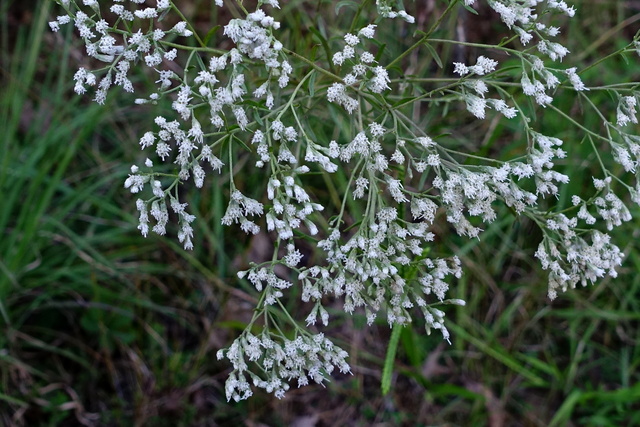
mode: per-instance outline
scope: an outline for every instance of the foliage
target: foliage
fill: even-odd
[[[354,380],[338,375],[329,396],[350,396],[350,405],[360,410],[361,421],[412,422],[410,404],[419,405],[421,419],[429,422],[483,423],[525,419],[540,423],[616,424],[632,422],[638,354],[634,338],[638,295],[635,277],[606,280],[586,296],[573,292],[557,299],[569,309],[547,307],[530,259],[543,236],[536,226],[571,206],[571,195],[583,192],[594,173],[622,176],[604,150],[594,150],[585,134],[602,131],[599,115],[579,92],[571,92],[570,74],[554,95],[555,101],[542,111],[509,85],[519,66],[500,61],[504,74],[484,74],[491,88],[523,108],[538,129],[563,139],[567,154],[556,167],[572,180],[557,193],[557,208],[553,198],[542,200],[537,214],[513,216],[508,207],[494,205],[497,220],[486,224],[480,241],[457,238],[441,213],[429,228],[438,237],[427,252],[416,254],[417,261],[456,253],[466,272],[449,291],[452,299],[467,301],[467,306],[449,312],[452,347],[405,327],[401,336],[393,395],[369,406],[357,397],[373,393],[367,385],[376,375],[358,367],[365,362],[381,367],[386,348],[363,343],[385,341],[390,332],[383,324],[363,333],[340,314],[341,306],[325,296],[317,306],[296,303],[304,289],[291,288],[288,297],[275,297],[282,311],[269,309],[251,314],[250,305],[259,301],[247,284],[231,277],[246,262],[261,262],[271,241],[242,237],[220,225],[233,190],[205,180],[202,191],[189,193],[191,212],[196,215],[192,254],[183,252],[163,236],[141,241],[132,234],[132,219],[122,211],[124,194],[114,183],[126,177],[122,162],[144,163],[127,143],[153,126],[153,112],[139,107],[123,111],[114,96],[107,98],[108,111],[68,96],[66,75],[69,61],[47,58],[59,68],[43,65],[35,69],[43,38],[66,48],[69,55],[77,49],[58,37],[75,38],[64,25],[54,38],[42,32],[49,12],[44,6],[31,32],[17,34],[15,51],[30,50],[24,62],[13,62],[10,77],[24,79],[3,95],[9,127],[3,164],[20,165],[19,172],[3,167],[3,190],[11,196],[2,211],[10,238],[1,254],[7,274],[3,304],[7,331],[3,367],[8,420],[71,419],[94,422],[92,413],[101,413],[100,423],[126,419],[160,423],[156,415],[184,413],[183,423],[217,419],[222,424],[245,412],[240,405],[206,416],[225,394],[215,373],[225,368],[211,361],[214,352],[240,332],[247,342],[263,330],[262,318],[279,322],[283,329],[276,339],[294,341],[294,331],[304,337],[305,332],[279,312],[303,320],[310,311],[324,309],[333,319],[329,329],[339,346],[350,349]],[[464,89],[470,78],[451,77],[452,63],[488,54],[471,44],[459,50],[434,41],[402,59],[434,77],[405,76],[388,82],[406,89],[390,104],[428,131],[439,144],[434,154],[450,153],[461,169],[487,167],[466,154],[498,159],[527,155],[522,127],[494,116],[479,122],[463,112],[469,105],[462,94],[438,95],[441,81]],[[294,98],[285,115],[299,118],[314,142],[359,135],[357,120],[322,99],[333,84],[326,73],[305,73],[309,68],[295,66],[289,92],[274,90],[276,102]],[[328,221],[345,209],[343,232],[355,234],[365,226],[369,204],[360,206],[345,189],[359,169],[344,165],[331,174],[321,166],[316,172],[294,177],[315,200],[327,204],[325,222],[315,215],[320,234],[328,234]],[[331,72],[340,70],[328,52],[342,42],[295,5],[283,5],[283,45],[303,50],[315,45],[315,60]],[[216,179],[229,180],[242,195],[270,207],[260,193],[267,180],[261,172],[251,173],[256,147],[248,136],[231,157],[235,165]],[[295,250],[273,251],[277,261],[264,264],[277,277],[286,278],[285,257],[300,250],[308,268],[319,259],[313,248],[314,240],[295,231]],[[19,128],[25,102],[56,112],[50,123],[67,123],[53,132],[44,124]],[[268,398],[260,394],[250,413],[273,423],[295,415],[276,411],[270,415],[258,409]],[[387,44],[377,43],[376,61],[403,55],[391,37]],[[609,58],[604,72],[583,81],[606,86],[606,69],[624,69],[620,56]],[[616,107],[616,98],[592,86],[588,94],[594,104]],[[264,113],[273,138],[273,121],[263,101],[244,101],[247,111]],[[148,87],[149,72],[132,70],[129,78],[135,87]],[[36,73],[48,94],[35,99],[27,93]],[[397,270],[408,282],[422,273],[412,264]],[[442,20],[442,38],[464,11],[460,10]],[[170,400],[186,407],[204,401],[191,412],[157,406]],[[387,129],[381,139],[385,147],[394,143],[398,129]],[[393,197],[385,197],[389,182],[379,181],[380,202],[390,204]],[[349,28],[348,16],[343,12],[331,26]],[[424,181],[402,186],[413,191],[433,179],[426,171]],[[210,34],[207,46],[217,45],[222,27]],[[408,27],[386,23],[384,30],[403,32]],[[636,263],[633,247],[624,248],[628,263]],[[21,389],[14,385],[21,374],[30,378]],[[600,153],[609,169],[593,167]],[[305,392],[290,392],[288,399],[306,399]],[[580,107],[582,101],[585,121],[574,121]],[[403,171],[399,165],[386,173],[394,178]],[[226,132],[244,135],[236,122]],[[625,244],[625,234],[614,229],[612,235]],[[398,209],[400,218],[409,218],[410,209]],[[321,16],[335,5],[318,5]],[[240,254],[251,247],[242,260],[222,253]],[[40,357],[54,354],[55,367]],[[174,166],[169,164],[158,173],[170,175]],[[366,21],[368,11],[351,9]],[[430,325],[415,316],[412,321],[421,327]],[[419,88],[432,86],[430,99]],[[600,373],[600,366],[623,368]],[[196,34],[208,34],[193,21]],[[290,150],[301,161],[307,153]],[[229,123],[238,117],[230,106]],[[376,408],[396,408],[385,415]],[[433,5],[444,13],[447,3]],[[356,315],[355,322],[373,321]],[[220,24],[229,21],[220,11]],[[425,99],[429,106],[414,107]],[[476,135],[487,136],[479,145]],[[622,42],[616,49],[630,49]],[[636,78],[630,74],[617,81]]]

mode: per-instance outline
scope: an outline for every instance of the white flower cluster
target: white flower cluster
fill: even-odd
[[[454,63],[454,72],[462,76],[472,73],[481,76],[494,72],[499,62],[480,55],[477,59],[476,64],[472,66],[467,66],[462,63]]]
[[[264,290],[264,305],[271,305],[275,304],[277,300],[283,296],[282,290],[289,288],[294,284],[291,282],[278,277],[274,270],[263,267],[256,267],[246,271],[242,271],[238,273],[238,278],[245,278],[254,285],[257,290],[261,292]],[[299,261],[299,259],[294,259],[292,262],[292,256],[296,256],[300,253],[293,250],[287,255],[286,264],[293,263],[293,261]],[[297,266],[297,262],[295,264],[290,266]]]
[[[525,95],[533,97],[535,99],[536,103],[544,107],[551,103],[554,99],[545,91],[555,89],[560,83],[556,76],[545,68],[543,63],[538,57],[534,61],[532,68],[533,79],[531,80],[524,69],[521,80],[522,89]],[[545,82],[544,84],[537,78],[543,78]]]
[[[325,325],[329,317],[320,304],[325,293],[344,298],[344,310],[350,314],[358,307],[364,307],[369,325],[373,323],[379,311],[386,306],[388,324],[407,324],[413,320],[409,310],[416,304],[425,317],[427,330],[433,328],[441,331],[446,340],[449,336],[443,322],[444,313],[427,303],[428,296],[434,294],[439,302],[444,302],[449,285],[445,280],[448,276],[461,277],[460,260],[456,256],[449,260],[427,258],[424,253],[426,247],[436,236],[427,231],[428,222],[408,223],[398,219],[395,208],[386,207],[379,210],[375,220],[361,226],[358,232],[345,243],[340,242],[341,233],[335,228],[327,239],[319,242],[318,246],[326,252],[329,266],[323,267],[315,266],[303,269],[298,275],[303,287],[302,301],[315,301],[316,305],[307,318],[307,323],[315,323],[319,313]],[[412,270],[414,279],[408,280],[401,276],[401,270]],[[423,212],[419,208],[414,214],[416,219],[423,216]],[[429,202],[417,201],[417,204]]]
[[[561,30],[548,24],[555,13],[574,16],[574,9],[561,0],[491,0],[487,3],[516,34],[513,42],[493,46],[491,56],[502,50],[522,64],[501,69],[497,60],[480,54],[474,62],[453,62],[455,78],[395,73],[412,51],[429,43],[467,43],[430,38],[428,33],[384,67],[388,54],[375,37],[387,29],[371,24],[347,33],[326,62],[289,49],[277,38],[281,24],[270,14],[280,7],[276,0],[259,1],[254,12],[243,11],[223,26],[228,50],[207,47],[186,21],[170,27],[159,19],[178,6],[169,0],[158,0],[155,7],[146,7],[141,0],[100,4],[95,0],[59,0],[67,12],[50,23],[53,32],[72,22],[84,41],[88,56],[107,65],[97,69],[79,68],[74,77],[74,90],[80,95],[95,87],[95,100],[102,104],[114,84],[131,93],[136,88],[129,75],[136,66],[157,78],[154,92],[135,101],[138,105],[164,105],[166,111],[138,141],[143,150],[154,151],[158,161],[144,160],[144,167],[133,166],[123,185],[137,195],[138,227],[142,235],[167,233],[170,217],[177,218],[179,240],[187,250],[193,248],[193,220],[178,192],[180,185],[189,182],[203,189],[208,168],[228,183],[228,204],[220,223],[252,235],[266,231],[275,243],[271,261],[251,265],[237,277],[249,282],[261,295],[252,321],[228,349],[217,352],[234,366],[225,386],[227,399],[247,399],[255,386],[282,397],[295,379],[300,387],[311,382],[322,383],[335,368],[348,373],[347,354],[321,334],[312,334],[290,316],[275,316],[287,289],[300,286],[302,301],[310,303],[306,325],[329,325],[328,297],[342,298],[344,312],[364,311],[370,325],[383,313],[389,325],[411,323],[416,312],[424,318],[427,331],[438,330],[448,341],[449,335],[440,305],[465,303],[447,296],[463,270],[460,258],[432,253],[435,241],[450,238],[433,233],[448,226],[460,236],[479,239],[484,225],[496,221],[501,205],[533,220],[545,235],[535,255],[549,275],[549,297],[576,285],[592,283],[606,275],[615,276],[624,254],[600,228],[610,230],[632,219],[624,197],[614,193],[618,184],[627,188],[634,202],[640,204],[640,178],[633,189],[607,169],[594,144],[605,143],[625,172],[637,173],[640,160],[640,137],[626,132],[625,126],[638,123],[635,85],[607,87],[617,102],[609,115],[596,111],[603,121],[603,136],[554,107],[554,94],[565,89],[591,109],[591,96],[602,88],[585,85],[577,68],[557,69],[548,64],[565,59],[569,49],[551,40]],[[488,108],[513,121],[524,143],[515,158],[505,160],[479,156],[449,132],[429,138],[436,106],[448,105],[442,116],[459,123],[459,118],[448,115],[450,102],[462,102],[473,118],[486,119]],[[550,208],[569,179],[555,164],[568,156],[561,139],[538,132],[530,115],[556,112],[585,134],[602,166],[603,179],[594,179],[595,194],[572,197],[573,204],[561,212]],[[382,18],[402,18],[392,25],[410,25],[415,19],[386,0],[377,0],[377,11]],[[249,164],[261,175],[261,185],[249,189],[239,177]],[[326,190],[314,180],[339,172],[344,185]],[[303,255],[300,239],[315,243],[320,254]],[[537,39],[535,47],[519,50],[517,37],[523,45]],[[637,51],[640,41],[634,39],[625,51]],[[264,331],[253,336],[259,317]],[[189,37],[193,43],[181,44],[181,37]],[[530,96],[530,109],[521,105]],[[471,8],[476,0],[463,0]]]
[[[621,250],[611,242],[610,235],[594,230],[586,233],[577,229],[578,219],[584,220],[589,225],[597,223],[596,217],[589,212],[587,203],[577,196],[572,196],[573,206],[580,206],[576,217],[569,218],[563,214],[556,214],[546,220],[545,235],[535,255],[540,261],[543,269],[550,270],[549,279],[549,299],[556,298],[558,289],[565,291],[569,288],[574,288],[579,283],[585,286],[606,275],[617,277],[616,268],[621,265],[623,257]],[[598,191],[605,191],[605,195],[596,197],[593,202],[598,214],[605,221],[608,231],[632,218],[626,206],[611,189],[611,176],[602,180],[594,178],[594,185]]]
[[[637,105],[637,98],[634,96],[625,96],[620,98],[618,105],[616,117],[617,122],[618,126],[624,126],[629,123],[638,124],[636,105]]]
[[[390,82],[387,71],[384,67],[373,65],[375,62],[375,58],[373,54],[367,51],[358,52],[357,48],[362,38],[371,39],[375,36],[375,25],[368,25],[360,30],[357,35],[349,33],[344,38],[346,44],[342,50],[333,55],[332,61],[336,66],[341,66],[347,61],[352,64],[351,71],[345,75],[343,82],[334,83],[327,91],[327,99],[331,102],[342,106],[350,114],[354,112],[358,106],[358,102],[347,93],[348,88],[356,86],[359,82],[364,81],[367,83],[367,88],[372,92],[377,94],[381,93],[389,88],[388,83]]]
[[[234,367],[226,382],[225,389],[227,399],[238,401],[250,397],[252,393],[248,378],[254,386],[263,389],[269,393],[274,393],[276,397],[282,398],[290,387],[286,381],[297,380],[298,387],[307,385],[311,382],[321,384],[327,379],[324,375],[330,375],[336,367],[343,373],[350,373],[351,369],[345,360],[348,355],[345,351],[335,345],[321,333],[316,335],[303,333],[292,340],[271,334],[265,331],[258,337],[246,331],[236,339],[228,349],[218,351],[217,359],[227,358]],[[260,374],[253,373],[249,365],[258,365]]]
[[[407,13],[405,10],[394,10],[390,0],[376,0],[376,4],[378,12],[382,17],[392,19],[396,18],[400,18],[409,23],[412,24],[415,22],[415,18]]]
[[[486,115],[486,109],[492,107],[498,112],[510,119],[516,117],[517,113],[516,109],[508,106],[504,100],[500,99],[485,99],[485,95],[489,90],[487,85],[484,80],[480,79],[471,80],[465,76],[469,75],[484,76],[495,71],[498,65],[497,61],[482,56],[478,56],[475,66],[469,66],[459,62],[454,62],[454,72],[464,78],[461,97],[465,102],[467,110],[477,118],[484,119]],[[469,92],[465,89],[471,89],[475,94]]]
[[[247,15],[246,19],[233,19],[224,27],[224,34],[231,38],[238,47],[239,51],[246,55],[251,59],[258,60],[264,63],[266,67],[270,70],[270,76],[278,76],[278,84],[281,89],[289,83],[289,76],[292,71],[292,68],[286,59],[279,61],[283,45],[273,35],[272,31],[279,29],[280,23],[276,21],[262,10],[259,9],[254,12]],[[269,96],[270,92],[267,85],[258,89],[254,96],[259,97],[264,93]]]
[[[276,231],[280,239],[285,240],[293,238],[293,230],[298,229],[303,223],[307,226],[310,235],[315,235],[318,231],[317,226],[308,217],[315,212],[320,212],[325,209],[322,205],[312,202],[311,198],[297,180],[297,175],[309,171],[309,167],[303,166],[292,170],[287,174],[278,175],[274,174],[269,180],[267,189],[269,199],[273,201],[273,204],[266,216],[267,228],[270,231]]]
[[[518,35],[522,44],[526,45],[537,35],[540,39],[538,50],[553,60],[561,59],[569,53],[567,49],[558,43],[550,42],[544,37],[556,37],[561,29],[543,23],[540,18],[554,12],[560,12],[572,18],[575,14],[575,9],[564,1],[548,0],[493,0],[486,3],[498,14],[503,22]],[[467,6],[474,4],[476,0],[464,0]],[[540,11],[535,11],[538,5],[542,5]]]
[[[289,148],[289,144],[296,145],[298,141],[298,132],[291,126],[285,127],[281,120],[275,120],[270,125],[266,134],[259,130],[254,133],[251,141],[260,157],[256,164],[257,168],[263,168],[267,164],[272,166],[272,172],[268,180],[266,189],[267,197],[272,203],[266,214],[267,231],[276,231],[279,239],[285,241],[293,238],[295,229],[299,229],[304,224],[312,235],[317,234],[318,229],[314,222],[309,218],[313,213],[322,211],[325,207],[312,201],[311,197],[304,188],[299,177],[309,172],[309,167],[305,165],[298,166],[298,159]],[[329,161],[328,157],[320,153],[325,150],[318,145],[309,142],[305,159],[310,162],[319,162],[326,172],[335,172],[337,166]]]
[[[593,202],[600,217],[605,221],[606,227],[609,230],[613,230],[614,227],[620,226],[624,222],[630,221],[632,218],[629,210],[625,204],[609,187],[604,196],[596,197]]]
[[[263,214],[263,204],[244,195],[239,190],[234,190],[231,195],[231,199],[224,215],[221,220],[222,225],[228,225],[240,223],[240,226],[243,231],[249,234],[256,234],[260,231],[260,227],[246,217],[249,216],[259,216]]]
[[[101,15],[101,9],[97,1],[84,1],[85,5],[90,7],[93,13],[91,16],[79,9],[75,3],[67,0],[62,2],[69,15],[60,16],[49,24],[53,31],[58,31],[61,25],[73,22],[84,42],[88,56],[109,64],[106,68],[91,72],[81,67],[74,77],[76,94],[86,93],[86,86],[97,86],[94,100],[102,105],[106,100],[108,90],[114,85],[122,87],[126,92],[134,92],[134,87],[128,76],[132,64],[142,60],[148,67],[153,68],[165,61],[174,61],[178,50],[166,47],[161,43],[167,34],[175,34],[185,37],[193,35],[185,22],[180,22],[167,32],[157,28],[151,29],[144,33],[140,30],[129,33],[128,37],[122,37],[121,32],[116,26],[107,22]],[[114,4],[109,11],[116,16],[120,22],[131,22],[137,20],[156,20],[160,14],[171,6],[169,0],[160,0],[155,8],[138,9],[137,2],[134,2],[134,11],[125,8],[124,4]],[[103,75],[99,79],[96,75]]]
[[[532,136],[533,144],[529,151],[528,159],[534,175],[538,194],[546,194],[557,195],[559,190],[557,183],[562,183],[567,184],[570,178],[566,175],[553,170],[554,164],[553,162],[554,158],[562,159],[566,157],[566,152],[559,147],[563,144],[562,140],[552,137],[548,137],[536,132],[532,132]]]
[[[622,254],[619,248],[611,243],[609,235],[593,230],[587,240],[581,236],[574,235],[570,230],[575,226],[575,221],[560,215],[556,220],[551,220],[561,233],[563,239],[557,242],[546,236],[540,244],[535,254],[545,270],[550,270],[549,279],[549,289],[548,294],[550,299],[556,299],[558,290],[566,291],[569,287],[574,288],[576,284],[580,283],[584,286],[597,280],[607,274],[613,277],[618,277],[615,268],[622,264]],[[558,250],[558,246],[562,247],[562,251]]]

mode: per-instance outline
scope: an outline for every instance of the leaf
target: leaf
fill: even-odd
[[[502,346],[495,342],[491,342],[485,339],[478,338],[461,327],[449,321],[447,327],[451,330],[460,338],[465,340],[487,355],[493,358],[528,380],[533,386],[544,387],[548,385],[548,382],[529,367],[522,364]]]
[[[4,393],[0,393],[0,399],[1,401],[5,401],[14,405],[18,405],[24,407],[29,407],[28,403],[24,401],[5,394]]]
[[[444,68],[443,65],[442,61],[435,49],[430,44],[425,42],[423,44],[427,49],[439,67],[440,68]]]
[[[399,324],[395,324],[392,331],[386,355],[382,374],[381,387],[382,394],[385,395],[389,392],[391,385],[391,379],[393,372],[393,367],[401,333],[403,326]]]
[[[416,339],[418,337],[414,329],[410,328],[406,328],[401,335],[401,339],[404,351],[413,367],[418,368],[420,367],[424,359],[423,355],[423,351],[424,347],[417,344]]]
[[[209,30],[205,37],[203,41],[204,45],[208,45],[208,43],[213,36],[221,26],[220,25],[216,25]]]
[[[309,93],[310,97],[313,98],[315,93],[315,82],[317,73],[313,72],[309,79],[308,85]]]
[[[254,114],[254,116],[253,116],[256,122],[262,127],[264,127],[264,121],[261,114]],[[254,108],[255,111],[257,111],[260,109],[258,108]]]
[[[338,2],[335,7],[335,13],[338,17],[339,16],[339,12],[341,8],[345,6],[349,6],[353,8],[355,10],[357,10],[359,6],[355,1],[349,0],[343,0],[339,2]]]
[[[629,65],[630,63],[628,56],[623,53],[621,54],[620,55],[620,56],[625,63],[625,65]]]
[[[375,60],[379,62],[379,61],[383,54],[386,47],[386,44],[384,43],[380,43],[378,44],[379,48],[377,54],[376,52]]]
[[[247,146],[245,142],[239,138],[238,138],[235,134],[231,137],[235,140],[243,147],[247,150],[249,151],[253,150],[248,146]]]
[[[332,55],[331,50],[326,39],[316,28],[312,27],[308,28],[313,34],[313,35],[317,37],[321,44],[325,52],[328,62],[329,62],[331,71],[334,72],[333,68]]]
[[[411,96],[413,97],[406,97],[399,100],[393,104],[392,105],[393,108],[396,108],[397,106],[411,102],[415,101],[415,97]]]
[[[470,5],[462,4],[464,8],[468,11],[473,14],[478,15],[478,12],[473,8]]]
[[[573,413],[575,407],[582,395],[582,392],[579,390],[574,390],[566,399],[558,410],[553,418],[549,424],[549,426],[559,426],[564,425],[570,420]]]
[[[168,8],[162,12],[158,18],[158,21],[162,21],[167,15],[171,10],[171,8]]]

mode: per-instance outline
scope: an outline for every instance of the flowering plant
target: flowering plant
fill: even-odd
[[[535,255],[548,274],[548,295],[553,300],[559,291],[595,282],[606,275],[614,277],[624,255],[605,231],[632,219],[625,199],[640,203],[640,190],[635,169],[640,158],[640,139],[628,125],[637,123],[637,83],[591,86],[582,81],[583,70],[561,64],[570,52],[559,40],[560,29],[552,24],[573,17],[576,9],[559,0],[448,0],[421,21],[390,1],[340,3],[353,7],[347,31],[320,24],[312,29],[327,57],[323,59],[316,46],[302,51],[287,33],[278,0],[260,0],[251,12],[240,2],[215,0],[221,14],[228,9],[223,28],[202,38],[173,1],[115,0],[109,7],[94,0],[56,0],[66,13],[50,23],[53,32],[73,22],[85,44],[90,66],[79,68],[74,77],[77,94],[89,92],[102,105],[113,87],[141,94],[135,103],[164,111],[138,140],[148,159],[132,168],[123,186],[138,195],[139,232],[165,234],[170,221],[177,221],[177,237],[186,249],[193,249],[194,218],[179,191],[187,182],[203,189],[206,177],[228,185],[228,205],[219,222],[248,234],[268,233],[275,243],[272,258],[238,272],[238,277],[252,284],[260,296],[252,321],[229,348],[217,352],[234,366],[226,383],[227,399],[248,399],[253,385],[282,397],[295,379],[299,387],[313,381],[321,384],[332,371],[350,372],[346,352],[292,318],[281,303],[287,289],[299,287],[302,301],[310,303],[306,325],[329,324],[328,295],[341,299],[345,313],[363,310],[370,325],[383,312],[390,326],[410,324],[416,313],[424,318],[427,331],[436,330],[449,340],[441,305],[465,303],[447,296],[451,285],[464,271],[456,254],[433,256],[431,248],[435,239],[447,239],[447,234],[435,235],[432,224],[445,221],[457,235],[479,239],[484,224],[495,222],[505,205],[515,215],[529,217],[543,234]],[[562,206],[557,198],[569,179],[556,164],[566,158],[565,144],[575,144],[547,134],[534,118],[555,113],[580,130],[598,160],[600,175],[593,178],[593,188],[571,197],[571,206]],[[476,120],[507,121],[519,146],[512,158],[495,158],[465,146],[451,131],[436,135],[432,129],[452,128]],[[483,3],[500,17],[510,35],[489,45],[457,38],[439,38],[444,22],[462,16],[469,20]],[[583,109],[593,111],[601,120],[599,130],[590,129],[553,103],[559,91],[573,92]],[[251,195],[241,184],[247,161],[265,178],[260,192]],[[438,51],[452,46],[463,53],[470,48],[479,53],[473,60],[443,64]],[[136,68],[156,77],[153,93],[141,93],[131,76]],[[412,42],[392,56],[383,43],[395,31],[404,32]],[[417,54],[433,57],[433,69],[415,69],[410,59]],[[639,50],[638,35],[613,56]],[[630,186],[613,164],[636,176],[636,186]],[[312,242],[316,253],[303,256],[302,242]],[[607,92],[615,102],[601,103],[593,94]],[[320,176],[329,191],[312,184]],[[612,160],[599,155],[602,148],[612,152]],[[331,184],[338,172],[348,179]],[[210,47],[213,35],[219,47]]]

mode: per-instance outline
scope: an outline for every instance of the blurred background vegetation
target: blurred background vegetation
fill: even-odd
[[[452,346],[436,335],[427,336],[419,326],[402,330],[389,394],[381,395],[380,379],[390,331],[385,322],[366,329],[362,316],[340,317],[337,304],[331,334],[351,354],[352,375],[335,376],[327,387],[311,386],[293,390],[281,401],[260,393],[244,403],[226,403],[223,386],[229,366],[216,361],[215,351],[229,344],[251,315],[256,295],[235,278],[235,271],[258,253],[273,247],[267,237],[249,239],[219,225],[227,195],[212,178],[204,190],[189,194],[190,205],[198,217],[194,252],[185,253],[171,238],[139,236],[132,197],[122,186],[130,165],[144,158],[136,142],[154,118],[152,110],[132,106],[130,95],[111,94],[104,108],[72,93],[72,75],[83,59],[82,46],[69,25],[54,35],[46,23],[60,13],[51,0],[1,1],[0,15],[0,424],[7,426],[61,425],[138,426],[294,425],[299,427],[349,425],[640,426],[640,261],[637,208],[635,223],[613,233],[627,257],[617,279],[562,294],[551,304],[546,296],[546,276],[531,258],[539,240],[531,223],[505,213],[503,219],[489,226],[479,242],[455,238],[440,241],[442,252],[456,252],[463,260],[466,273],[453,290],[453,296],[467,300],[467,307],[452,307],[448,313]],[[578,15],[567,23],[564,36],[572,53],[565,66],[583,66],[628,43],[640,26],[640,1],[587,0],[577,1]],[[336,41],[324,31],[337,2],[303,2],[283,2],[283,37],[302,50],[318,47],[321,36]],[[574,128],[551,114],[539,117],[545,134],[564,138],[569,155],[563,167],[572,180],[562,197],[589,183],[594,158]],[[482,153],[508,153],[523,146],[505,122],[471,120],[452,135]],[[497,41],[505,29],[494,14],[481,7],[479,20],[463,10],[445,23],[441,33],[463,27],[467,40]],[[614,58],[585,78],[590,84],[640,80],[640,57]],[[180,1],[202,34],[226,20],[208,0]],[[447,5],[443,0],[426,0],[406,5],[422,25]],[[444,73],[425,52],[410,59],[412,67],[432,67],[435,77]],[[553,102],[566,112],[581,113],[570,93]],[[444,65],[474,53],[439,48]],[[392,53],[411,41],[411,33],[387,40]],[[242,185],[249,188],[262,182],[260,175],[244,175]],[[343,19],[347,26],[354,11],[343,1]],[[598,120],[586,116],[583,122],[597,126]],[[136,84],[145,86],[145,76],[139,75]],[[469,135],[483,135],[481,145]],[[289,309],[298,307],[294,294]],[[315,9],[326,18],[316,19]]]

